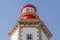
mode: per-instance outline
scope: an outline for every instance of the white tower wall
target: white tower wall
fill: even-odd
[[[40,34],[36,32],[38,32],[38,29],[34,28],[30,28],[26,27],[28,28],[22,28],[21,31],[22,31],[21,34],[21,38],[19,39],[26,40],[26,35],[28,34],[32,34],[33,37],[31,38],[34,40],[38,40],[39,39],[38,35]]]
[[[11,36],[11,40],[18,40],[19,35],[18,37],[19,32],[19,28],[15,30],[15,31]]]
[[[43,31],[41,31],[41,39],[44,40],[48,40],[48,38],[47,37]]]

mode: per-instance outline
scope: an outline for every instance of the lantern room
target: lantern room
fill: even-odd
[[[34,12],[35,14],[36,10],[36,7],[34,5],[30,4],[28,4],[24,5],[21,9],[21,11],[22,13],[27,12]]]

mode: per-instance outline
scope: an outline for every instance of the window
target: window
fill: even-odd
[[[32,34],[27,34],[27,40],[32,40]]]
[[[31,9],[27,8],[26,7],[26,11],[29,11]]]

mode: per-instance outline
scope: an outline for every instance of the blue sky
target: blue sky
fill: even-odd
[[[15,23],[18,19],[18,16],[21,14],[20,9],[24,4],[28,4],[29,3],[35,5],[37,9],[37,13],[42,21],[43,21],[52,34],[53,35],[51,39],[49,40],[60,40],[60,0],[0,0],[0,40],[10,40],[9,35],[8,37],[8,32],[10,29]]]

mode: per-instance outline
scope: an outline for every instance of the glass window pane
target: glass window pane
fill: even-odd
[[[32,40],[32,34],[27,34],[27,40]]]

